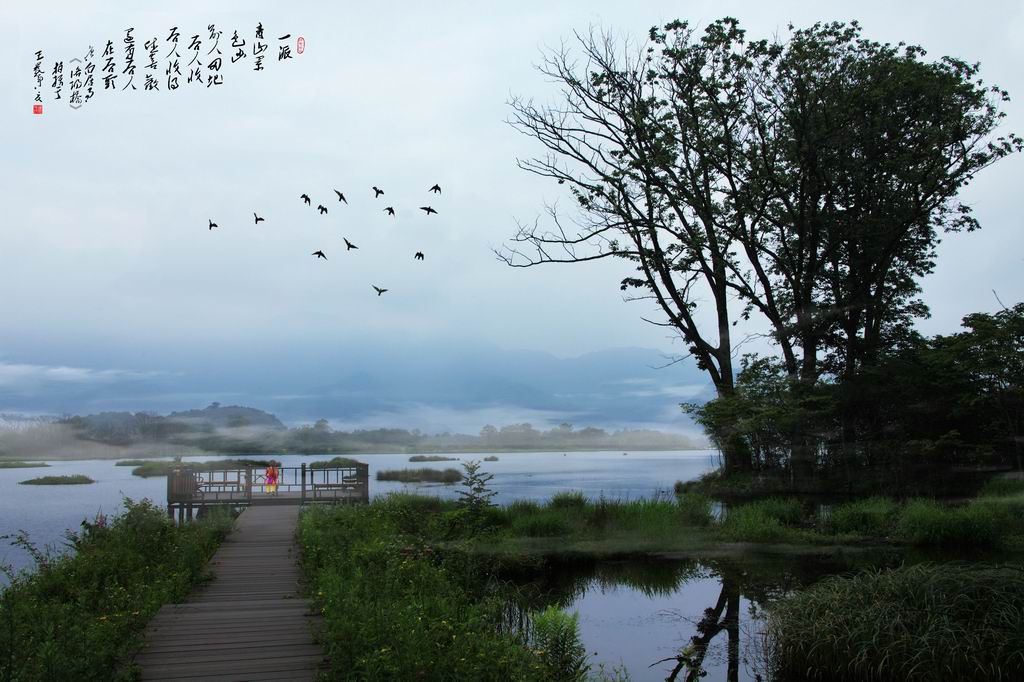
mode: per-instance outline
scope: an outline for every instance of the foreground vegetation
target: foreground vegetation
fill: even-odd
[[[79,474],[74,475],[44,476],[19,482],[22,485],[70,485],[91,484],[96,482],[87,476]]]
[[[0,679],[24,682],[47,682],[51,680],[134,680],[129,660],[145,624],[163,604],[183,599],[204,576],[204,566],[232,525],[230,516],[214,514],[199,522],[175,527],[164,511],[148,501],[125,500],[125,512],[116,518],[98,516],[91,522],[83,521],[81,531],[67,536],[73,553],[53,557],[37,549],[23,533],[13,542],[29,552],[35,561],[35,571],[14,572],[11,568],[3,568],[10,584],[0,595]]]
[[[558,680],[580,680],[585,669],[574,622],[548,615],[537,639],[502,625],[505,597],[493,579],[497,569],[494,561],[450,548],[440,548],[427,541],[431,537],[468,537],[475,526],[472,512],[435,498],[394,495],[366,505],[307,510],[300,521],[299,536],[311,596],[324,615],[323,638],[330,658],[332,679]],[[564,655],[547,656],[552,649]]]
[[[829,578],[772,606],[770,612],[768,635],[769,661],[778,679],[795,680],[983,680],[1024,680],[1024,569],[1020,566],[924,565],[864,573],[853,576]]]

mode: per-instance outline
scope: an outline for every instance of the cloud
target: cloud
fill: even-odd
[[[106,384],[115,382],[146,379],[167,374],[163,372],[143,372],[121,369],[96,369],[80,367],[43,365],[37,364],[0,362],[0,387],[11,389],[26,388],[48,383],[69,384]]]

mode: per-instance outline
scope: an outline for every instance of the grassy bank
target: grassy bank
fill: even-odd
[[[0,469],[29,468],[36,468],[49,467],[50,465],[44,462],[30,462],[15,460],[11,461],[0,461]]]
[[[1024,680],[1024,571],[1021,566],[923,565],[827,579],[774,605],[770,611],[767,644],[768,659],[778,680],[877,680]]]
[[[243,468],[247,466],[259,468],[268,466],[272,460],[243,459],[224,459],[198,462],[181,462],[170,460],[160,460],[148,461],[134,468],[131,474],[141,477],[167,476],[173,470],[177,468],[189,468],[196,471],[205,471],[236,468]]]
[[[126,499],[124,513],[114,519],[98,517],[92,522],[83,522],[82,531],[69,537],[74,552],[54,558],[39,551],[22,535],[15,542],[30,552],[37,563],[34,572],[5,571],[11,583],[0,595],[0,679],[39,682],[54,680],[134,680],[129,661],[145,625],[162,604],[182,600],[203,576],[204,566],[231,525],[230,517],[215,515],[203,521],[174,527],[163,510],[146,501],[136,503]]]
[[[49,476],[39,477],[19,482],[22,485],[72,485],[91,484],[96,482],[94,480],[84,475],[79,474],[75,475]]]
[[[376,477],[378,481],[396,481],[405,483],[414,482],[437,482],[447,484],[453,484],[462,480],[462,472],[453,468],[443,469],[419,468],[417,469],[382,470],[377,472]]]
[[[300,520],[299,537],[310,594],[324,615],[323,637],[331,661],[332,679],[518,680],[580,680],[580,653],[566,658],[548,656],[544,645],[502,625],[504,599],[493,579],[496,567],[490,560],[451,548],[441,549],[426,541],[428,537],[466,537],[474,527],[466,513],[434,498],[394,496],[365,505],[308,510]],[[570,633],[567,622],[549,617],[540,631],[546,642],[553,637],[563,643],[562,651],[573,650],[572,641],[578,642],[574,621]]]

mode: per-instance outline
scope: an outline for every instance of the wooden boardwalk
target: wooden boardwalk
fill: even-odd
[[[298,549],[293,539],[300,507],[279,505],[253,505],[244,511],[210,563],[216,579],[190,596],[187,603],[163,606],[146,629],[144,646],[134,659],[141,669],[141,680],[311,680],[325,657],[322,648],[313,642],[312,629],[317,622],[299,591],[300,570],[296,563]]]

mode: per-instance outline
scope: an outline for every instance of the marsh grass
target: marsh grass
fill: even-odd
[[[931,500],[910,500],[901,511],[896,532],[905,541],[911,544],[924,546],[989,548],[999,546],[1005,538],[1019,528],[1009,507],[988,499],[975,500],[966,505],[958,507],[947,506]]]
[[[380,481],[396,481],[405,483],[416,482],[435,482],[447,484],[453,484],[462,480],[463,475],[459,470],[452,468],[442,470],[429,468],[386,470],[379,470],[376,475],[376,479]]]
[[[728,511],[724,519],[719,525],[719,529],[726,538],[737,541],[773,543],[780,542],[798,542],[808,537],[808,532],[796,528],[804,522],[804,515],[800,501],[793,498],[769,498],[732,507]]]
[[[978,494],[982,497],[990,497],[1013,496],[1024,495],[1024,479],[994,478],[986,483]]]
[[[777,679],[812,680],[1024,680],[1024,572],[1021,567],[950,564],[922,565],[827,579],[776,604],[769,611],[768,641]]]
[[[22,485],[72,485],[91,484],[96,482],[87,476],[79,474],[74,475],[44,476],[19,482]]]
[[[134,680],[130,662],[144,626],[162,604],[181,601],[204,576],[204,566],[232,525],[232,517],[216,512],[203,520],[175,527],[162,509],[145,500],[138,503],[125,499],[125,513],[113,518],[101,516],[82,523],[81,531],[66,536],[72,553],[53,555],[38,549],[23,532],[13,542],[28,552],[35,562],[34,570],[17,572],[8,567],[3,570],[11,583],[0,594],[0,680],[38,681],[59,680]]]
[[[853,534],[878,537],[888,536],[892,533],[900,510],[900,505],[892,499],[881,497],[872,497],[835,506],[826,514],[819,515],[818,526],[822,532],[836,535],[843,534]]]
[[[13,460],[9,461],[0,461],[0,469],[29,468],[36,468],[49,467],[50,465],[45,462],[29,462],[17,460]]]

